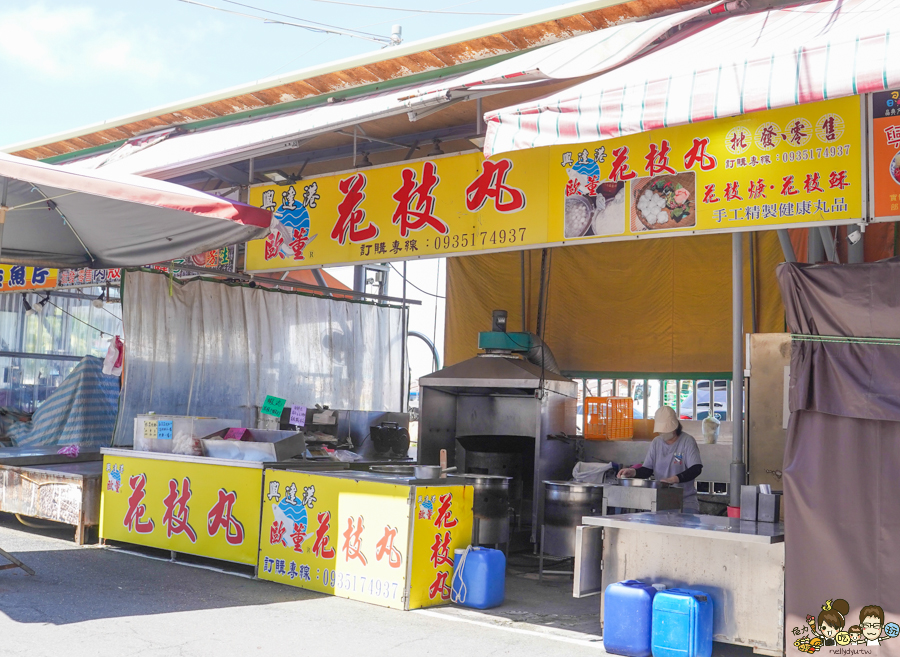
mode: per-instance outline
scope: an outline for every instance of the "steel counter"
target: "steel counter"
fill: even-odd
[[[714,602],[714,640],[753,648],[754,652],[770,655],[784,655],[784,524],[747,522],[723,517],[664,512],[595,517],[584,517],[576,545],[575,594],[601,593],[601,623],[602,627],[603,592],[608,584],[631,579],[705,591]]]

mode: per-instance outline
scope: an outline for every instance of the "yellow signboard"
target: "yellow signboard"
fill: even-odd
[[[404,608],[409,549],[409,487],[279,470],[266,470],[258,571],[259,578],[348,598],[400,609]]]
[[[279,228],[265,239],[247,243],[246,270],[259,271],[476,253],[584,242],[801,225],[810,222],[844,223],[864,216],[863,129],[860,97],[850,97],[642,133],[579,146],[542,147],[484,159],[480,154],[453,155],[377,168],[368,168],[302,181],[290,186],[262,186],[251,189],[250,203],[274,210]]]
[[[472,524],[472,488],[458,487],[416,488],[412,486],[279,470],[266,470],[258,569],[258,578],[398,609],[409,609],[449,602],[453,550],[470,544]]]
[[[418,608],[444,604],[450,601],[455,555],[455,549],[464,549],[471,544],[473,523],[473,488],[461,486],[447,487],[417,487],[414,514],[413,565],[409,608]]]
[[[58,270],[40,267],[34,267],[18,265],[0,265],[0,291],[5,292],[44,289],[49,289],[57,287]]]
[[[105,455],[100,524],[100,534],[102,538],[252,565],[256,565],[259,540],[259,513],[263,471],[258,468],[216,465],[161,459]]]

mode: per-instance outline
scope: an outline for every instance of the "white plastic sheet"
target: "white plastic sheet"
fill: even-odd
[[[254,426],[257,408],[269,394],[286,399],[288,404],[327,404],[333,408],[384,411],[400,409],[401,313],[400,309],[200,281],[174,285],[169,297],[169,280],[161,274],[126,272],[123,299],[126,353],[125,379],[115,437],[115,445],[130,445],[133,437],[133,418],[139,413],[224,417],[242,420],[244,426]]]

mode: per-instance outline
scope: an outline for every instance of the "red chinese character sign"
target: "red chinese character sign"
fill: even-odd
[[[256,564],[260,532],[259,513],[262,473],[259,469],[164,461],[128,456],[117,457],[105,454],[102,491],[100,532],[102,538],[246,564]]]
[[[417,488],[405,485],[295,472],[266,470],[258,568],[258,576],[263,579],[403,610],[449,602],[454,550],[470,545],[472,529],[472,488],[459,486]]]
[[[247,244],[246,270],[257,271],[470,254],[564,244],[577,240],[600,241],[670,234],[796,226],[810,222],[847,223],[864,216],[863,121],[860,97],[850,97],[677,126],[592,143],[521,150],[486,159],[474,152],[328,175],[288,187],[268,186],[251,189],[251,203],[275,209],[280,227],[267,238]],[[878,165],[882,183],[900,187],[900,159],[893,159],[900,147],[900,119],[891,114],[877,119],[885,125],[873,132],[887,161]],[[886,211],[900,212],[900,189],[886,193]]]
[[[248,243],[246,271],[274,271],[334,264],[442,256],[539,245],[548,242],[546,178],[549,166],[545,153],[537,152],[486,160],[477,152],[383,167],[373,167],[302,181],[287,188],[274,185],[251,188],[250,203],[275,210],[276,226],[267,238]],[[584,176],[583,188],[596,192],[601,182],[598,177]],[[542,187],[534,188],[534,181],[542,181]]]

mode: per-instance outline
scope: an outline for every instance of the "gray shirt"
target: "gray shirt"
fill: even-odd
[[[679,474],[691,467],[698,464],[702,464],[696,441],[691,435],[684,432],[671,445],[666,443],[666,439],[672,437],[671,433],[661,435],[653,439],[642,466],[653,470],[655,478],[659,480]],[[683,508],[685,513],[699,513],[699,506],[694,481],[682,483],[684,497]]]

